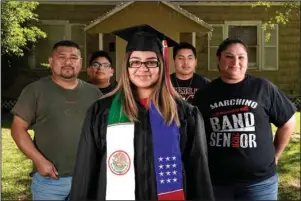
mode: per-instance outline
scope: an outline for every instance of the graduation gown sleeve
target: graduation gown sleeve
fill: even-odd
[[[204,123],[202,115],[196,107],[193,107],[190,114],[187,120],[187,143],[183,158],[186,171],[187,183],[187,195],[186,199],[191,200],[214,200],[214,196],[209,171],[207,153],[207,143],[206,139]]]
[[[100,153],[103,146],[98,139],[100,134],[97,129],[97,122],[100,122],[98,118],[100,117],[99,104],[97,101],[89,109],[86,114],[79,143],[76,162],[73,176],[70,196],[70,200],[92,200],[96,198],[97,187],[99,177],[100,161],[103,156],[104,155]]]

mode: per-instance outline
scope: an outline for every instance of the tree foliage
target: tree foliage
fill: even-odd
[[[26,49],[28,45],[36,43],[39,38],[46,38],[46,33],[39,29],[35,24],[38,20],[38,15],[34,13],[34,9],[35,10],[39,3],[31,1],[2,1],[1,4],[1,38],[2,42],[1,51],[1,55],[22,56],[24,55],[24,49]]]
[[[275,29],[275,24],[281,24],[285,25],[293,16],[294,15],[298,13],[294,12],[300,7],[300,3],[299,0],[289,0],[281,2],[281,10],[277,10],[273,16],[262,24],[262,28],[265,32],[265,40],[267,41],[270,39],[271,35],[270,31],[274,29]],[[259,1],[252,4],[252,8],[259,6],[264,6],[266,11],[272,6],[276,4],[279,5],[279,2]]]

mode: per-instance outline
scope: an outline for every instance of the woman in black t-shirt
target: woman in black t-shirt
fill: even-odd
[[[220,77],[212,81],[205,90],[196,92],[193,104],[197,105],[204,117],[208,147],[208,156],[210,172],[215,194],[216,200],[276,200],[278,192],[278,176],[276,172],[276,166],[281,155],[288,143],[292,132],[295,126],[295,120],[294,115],[296,108],[290,101],[276,86],[266,79],[256,77],[246,74],[248,62],[247,46],[239,39],[227,39],[220,44],[216,54]],[[270,122],[278,127],[274,142]]]

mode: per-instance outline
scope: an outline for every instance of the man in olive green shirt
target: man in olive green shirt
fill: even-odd
[[[49,58],[49,62],[52,72],[52,76],[45,77],[26,86],[23,90],[15,106],[11,111],[14,115],[11,132],[12,136],[20,150],[34,163],[33,176],[31,188],[33,200],[66,200],[69,196],[73,171],[77,152],[77,147],[83,123],[87,109],[102,95],[98,88],[77,78],[82,66],[82,60],[79,45],[71,41],[60,41],[53,46],[52,53]],[[29,127],[34,130],[34,140],[32,141],[28,132]]]

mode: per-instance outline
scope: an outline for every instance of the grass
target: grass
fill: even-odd
[[[19,150],[12,139],[10,133],[10,128],[9,130],[11,119],[7,117],[2,123],[2,175],[1,198],[3,200],[32,200],[30,189],[31,181],[31,177],[29,176],[32,166],[31,161],[26,158]],[[278,167],[277,167],[279,175],[279,200],[300,200],[300,138],[293,138],[279,161]],[[300,133],[300,123],[299,125],[299,129],[297,133],[301,134]],[[298,117],[300,122],[300,112],[297,116]],[[31,136],[33,133],[31,130]]]
[[[12,139],[10,133],[10,129],[4,128],[2,130],[2,181],[1,196],[2,200],[31,200],[31,191],[30,193],[31,177],[29,176],[32,166],[32,162],[28,159],[19,150]]]
[[[280,159],[278,164],[277,169],[279,176],[279,200],[300,200],[300,139],[298,138],[293,138],[286,149],[284,153]]]

